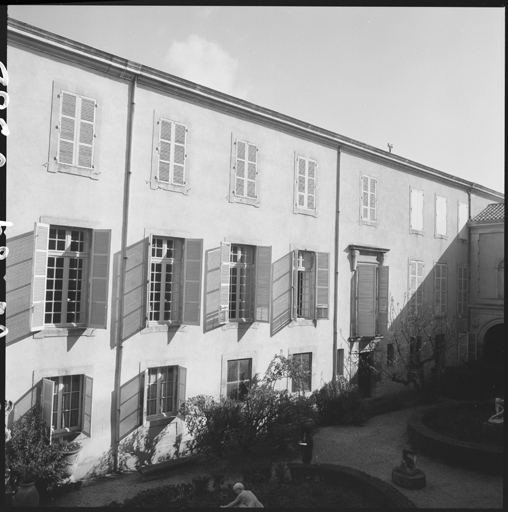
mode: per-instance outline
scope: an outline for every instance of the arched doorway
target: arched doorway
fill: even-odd
[[[505,328],[504,323],[492,325],[485,334],[483,342],[483,358],[484,362],[503,366],[504,362],[504,352]]]

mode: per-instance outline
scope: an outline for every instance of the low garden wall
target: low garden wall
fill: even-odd
[[[462,464],[482,470],[491,470],[496,472],[503,471],[503,447],[463,441],[446,436],[432,430],[423,423],[425,416],[433,411],[425,410],[416,413],[410,417],[407,423],[407,429],[410,442],[420,450],[428,455],[445,460],[446,462]]]
[[[369,493],[384,508],[416,508],[416,505],[392,485],[361,471],[344,466],[332,464],[311,464],[307,465],[299,463],[288,463],[288,467],[291,473],[292,478],[296,480],[306,477],[319,475],[326,483],[333,483],[339,481],[343,483],[345,482],[353,488],[361,492]]]

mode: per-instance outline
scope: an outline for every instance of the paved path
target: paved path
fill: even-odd
[[[391,470],[400,463],[403,447],[407,446],[408,442],[406,424],[408,417],[416,411],[425,407],[405,409],[370,418],[364,426],[323,427],[319,429],[314,438],[314,452],[313,463],[334,463],[358,469],[391,484]],[[503,475],[494,475],[450,465],[440,460],[432,459],[420,453],[416,465],[425,472],[427,484],[423,490],[409,490],[397,487],[402,492],[420,508],[442,508],[503,509]],[[191,468],[177,474],[155,480],[143,481],[138,473],[131,473],[100,478],[89,482],[85,482],[81,490],[68,493],[54,502],[49,506],[62,507],[86,507],[103,506],[114,500],[120,502],[135,495],[145,489],[188,481],[194,476],[206,473],[198,468]]]

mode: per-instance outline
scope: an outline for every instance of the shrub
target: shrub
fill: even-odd
[[[497,383],[493,372],[475,363],[467,363],[457,367],[447,367],[444,372],[443,379],[443,395],[449,398],[459,399],[480,400],[493,397],[496,392],[496,388],[500,387]]]
[[[313,392],[312,396],[321,419],[324,424],[329,425],[354,423],[359,424],[365,422],[365,406],[356,386],[349,384],[344,378],[340,377],[339,378],[323,385],[323,387]]]

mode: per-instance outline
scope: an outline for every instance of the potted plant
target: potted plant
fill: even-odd
[[[78,457],[82,446],[78,441],[67,441],[65,440],[60,443],[56,444],[59,452],[65,465],[65,474],[68,478],[72,476],[77,466]]]

